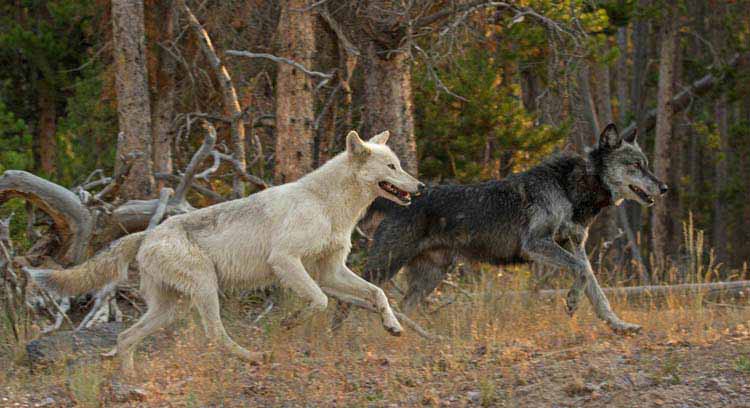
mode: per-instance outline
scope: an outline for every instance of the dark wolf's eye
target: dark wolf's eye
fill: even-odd
[[[388,167],[393,170],[396,170],[396,168],[394,164],[388,164]]]

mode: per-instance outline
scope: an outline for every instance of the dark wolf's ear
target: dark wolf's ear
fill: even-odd
[[[370,152],[369,148],[365,144],[359,136],[357,132],[352,130],[348,134],[346,140],[346,149],[348,153],[356,157],[363,157],[369,154]]]
[[[616,149],[620,147],[622,143],[622,139],[614,123],[609,123],[601,133],[599,140],[599,146],[603,148]]]
[[[637,136],[637,129],[638,128],[634,129],[632,133],[625,135],[624,139],[623,140],[628,143],[630,144],[634,144],[636,142]]]

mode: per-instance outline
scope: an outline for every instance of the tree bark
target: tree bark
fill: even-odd
[[[714,107],[715,117],[719,139],[718,151],[716,155],[716,166],[714,186],[715,192],[713,222],[713,238],[712,246],[716,252],[716,258],[717,262],[727,262],[728,258],[729,232],[729,226],[728,219],[730,215],[728,210],[726,194],[727,184],[729,177],[729,173],[728,156],[730,152],[728,137],[728,109],[727,96],[723,93],[715,102]]]
[[[279,63],[277,67],[276,96],[276,143],[274,177],[276,184],[282,184],[296,180],[313,170],[314,136],[314,103],[311,77],[289,64]],[[312,13],[308,11],[302,12],[294,10],[303,9],[307,6],[307,0],[284,0],[281,4],[281,11],[277,32],[281,41],[279,53],[281,57],[287,58],[309,68],[311,67],[312,55],[315,49],[315,37]]]
[[[408,172],[416,176],[418,172],[417,150],[414,130],[412,84],[411,69],[407,55],[401,52],[391,51],[389,57],[383,57],[377,53],[375,44],[371,42],[368,46],[363,59],[365,79],[364,112],[363,134],[370,136],[385,130],[389,130],[391,134],[389,144],[401,161],[402,167]]]
[[[131,167],[121,187],[121,193],[128,199],[153,197],[155,189],[153,171],[151,125],[151,117],[144,43],[144,9],[143,0],[112,0],[112,11],[114,51],[119,130],[124,137],[118,138],[116,162],[116,174],[121,172],[127,167]]]
[[[148,0],[146,4],[145,16],[146,20],[146,35],[148,43],[148,69],[152,111],[153,159],[155,173],[162,173],[171,174],[173,170],[172,149],[173,134],[172,129],[172,122],[175,112],[175,88],[176,60],[162,47],[168,47],[174,39],[174,30],[175,22],[178,18],[177,9],[171,0],[160,1]],[[166,185],[164,180],[157,180],[157,189],[160,190]]]
[[[36,164],[36,169],[46,176],[54,176],[57,171],[56,155],[57,151],[56,134],[56,105],[53,91],[43,78],[39,82],[39,99],[38,97],[39,111],[38,142],[38,161]]]
[[[645,104],[646,94],[645,84],[646,72],[651,44],[649,40],[650,25],[645,14],[650,4],[650,0],[638,0],[636,11],[637,18],[634,21],[632,33],[633,50],[632,57],[632,71],[630,91],[630,109],[634,117],[634,121],[635,125],[632,129],[638,129],[641,135],[646,135],[646,130],[642,125],[643,116],[646,114]],[[627,201],[623,204],[627,214],[629,222],[635,232],[637,233],[642,231],[643,212],[641,206],[636,203]]]
[[[661,43],[657,103],[657,110],[654,157],[653,164],[656,176],[661,180],[668,180],[671,166],[670,145],[672,139],[674,110],[672,99],[674,95],[674,77],[676,50],[677,28],[676,7],[672,6],[665,10],[665,17],[661,24]],[[659,263],[665,259],[670,226],[668,210],[668,204],[663,200],[657,200],[652,209],[652,247],[655,258]]]

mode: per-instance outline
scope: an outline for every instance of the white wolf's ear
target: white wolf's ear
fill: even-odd
[[[346,140],[346,149],[348,153],[359,157],[367,155],[370,151],[363,140],[359,136],[357,132],[352,130],[348,134]]]
[[[385,145],[387,142],[390,136],[390,132],[386,130],[372,137],[368,142],[371,143]]]
[[[620,147],[622,143],[622,139],[614,123],[609,123],[602,132],[599,139],[599,146],[605,148],[616,149]]]
[[[627,135],[623,138],[624,141],[630,144],[634,144],[636,142],[637,138],[637,128],[633,130],[633,131],[631,134]]]

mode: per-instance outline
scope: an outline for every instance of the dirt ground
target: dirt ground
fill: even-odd
[[[0,406],[19,407],[31,406],[256,407],[400,407],[423,406],[616,407],[750,407],[750,310],[745,304],[723,305],[669,302],[658,307],[615,305],[625,319],[643,324],[643,333],[632,337],[616,336],[585,307],[573,318],[566,317],[560,304],[517,303],[507,304],[491,300],[446,306],[435,313],[424,313],[417,319],[446,339],[426,340],[410,332],[398,338],[388,336],[375,318],[360,310],[337,333],[328,332],[326,315],[288,331],[278,327],[285,309],[270,314],[259,327],[252,327],[246,314],[226,317],[229,332],[240,343],[252,349],[269,351],[268,361],[256,366],[240,362],[207,345],[194,318],[187,318],[180,326],[160,333],[158,338],[136,355],[136,376],[128,379],[119,374],[115,362],[98,359],[83,361],[72,355],[64,362],[32,372],[25,365],[12,363],[0,373]]]

